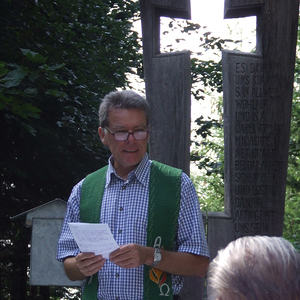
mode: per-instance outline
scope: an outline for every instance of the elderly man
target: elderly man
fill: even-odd
[[[74,187],[68,201],[67,212],[59,241],[57,258],[64,263],[66,273],[71,280],[80,280],[89,278],[86,282],[83,293],[83,299],[123,300],[152,299],[177,299],[183,283],[181,275],[205,276],[208,266],[208,252],[198,200],[193,184],[187,175],[178,169],[150,160],[147,153],[147,144],[149,136],[149,108],[146,100],[133,91],[110,92],[103,98],[99,110],[99,119],[100,125],[98,132],[102,143],[110,149],[112,155],[107,166],[89,175]],[[110,254],[108,261],[100,255],[80,252],[69,230],[68,222],[80,222],[107,222],[115,239],[120,247]]]
[[[217,256],[212,262],[209,267],[208,280],[209,289],[208,300],[300,300],[300,255],[290,242],[280,237],[258,236],[247,236],[238,239],[228,244],[226,248],[219,251]]]

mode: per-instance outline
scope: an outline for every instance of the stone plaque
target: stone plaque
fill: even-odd
[[[257,15],[257,12],[261,7],[264,3],[265,0],[225,0],[224,11],[224,18],[228,18],[243,17]]]
[[[56,261],[57,242],[61,229],[63,219],[45,218],[33,218],[32,223],[31,257],[30,264],[30,285],[45,286],[51,285],[52,286],[82,286],[82,281],[72,281],[67,278],[64,272],[63,263]]]
[[[233,240],[233,225],[232,218],[222,212],[208,212],[208,216],[207,237],[208,245],[210,253],[210,259],[212,260],[217,254],[218,250],[226,247],[229,242]]]
[[[271,108],[274,103],[264,95],[262,57],[254,54],[245,54],[237,52],[223,51],[223,79],[224,101],[224,126],[225,148],[225,204],[227,211],[233,218],[235,237],[248,235],[261,234],[273,234],[272,224],[275,219],[282,224],[282,193],[281,174],[284,174],[285,163],[284,158],[280,159],[278,155],[280,130],[282,125],[280,119],[274,118]]]

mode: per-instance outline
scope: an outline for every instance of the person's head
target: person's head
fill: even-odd
[[[145,114],[147,125],[148,126],[150,118],[150,112],[149,105],[145,98],[133,91],[129,90],[123,90],[121,91],[117,91],[108,93],[103,99],[99,107],[99,126],[103,128],[109,126],[109,111],[112,109],[134,109],[143,111]]]
[[[98,130],[100,138],[104,145],[108,146],[113,156],[113,164],[118,174],[123,177],[126,177],[131,170],[135,168],[137,164],[141,161],[145,154],[147,149],[149,117],[149,106],[145,98],[134,92],[129,90],[125,90],[123,91],[111,92],[104,97],[99,108],[99,128]]]
[[[219,251],[217,256],[210,264],[208,274],[208,283],[209,289],[208,300],[270,300],[300,300],[300,255],[288,241],[280,237],[256,236],[248,236],[237,239],[228,244],[226,248]]]

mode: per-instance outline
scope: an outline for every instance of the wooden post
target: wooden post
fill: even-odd
[[[190,4],[189,0],[141,0],[141,6],[142,22],[143,44],[144,64],[146,87],[146,97],[150,104],[151,114],[150,151],[150,157],[159,161],[182,169],[189,175],[190,153],[190,106],[191,83],[190,60],[190,54],[188,51],[162,54],[160,52],[160,16],[183,18],[190,18]]]
[[[190,18],[190,0],[141,0],[142,26],[143,38],[144,64],[146,87],[146,97],[149,102],[151,111],[150,156],[151,158],[182,169],[188,174],[190,169],[190,150],[191,92],[191,84],[190,53],[187,51],[163,54],[160,53],[160,16],[183,18]],[[180,294],[180,299],[187,300],[198,299],[202,299],[203,286],[201,278],[189,277],[184,278],[184,286]]]

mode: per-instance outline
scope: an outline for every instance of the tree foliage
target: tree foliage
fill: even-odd
[[[206,119],[202,116],[196,119],[197,128],[193,131],[192,140],[191,162],[195,164],[200,171],[200,175],[194,176],[193,180],[200,198],[201,209],[206,212],[211,211],[224,211],[224,140],[222,120],[218,119],[214,119],[209,117]]]
[[[67,0],[62,1],[30,0],[23,1],[3,0],[0,4],[0,21],[1,27],[0,46],[0,112],[1,138],[0,156],[1,201],[3,208],[0,215],[1,229],[0,245],[1,265],[0,278],[1,284],[0,299],[26,299],[26,272],[28,264],[28,252],[29,230],[24,228],[24,220],[13,222],[8,218],[58,197],[66,199],[70,193],[71,187],[88,173],[104,165],[108,156],[107,150],[100,145],[97,135],[97,111],[101,98],[109,91],[124,87],[128,84],[127,73],[141,69],[140,45],[137,33],[132,30],[132,21],[137,15],[138,3],[134,1],[114,0],[97,1]]]
[[[286,193],[285,208],[284,231],[284,236],[293,243],[300,252],[300,214],[299,210],[300,204],[300,130],[300,80],[300,24],[299,22],[296,56],[295,74],[294,87],[294,92],[292,106],[291,128],[290,137],[289,152],[288,167],[287,180]]]

